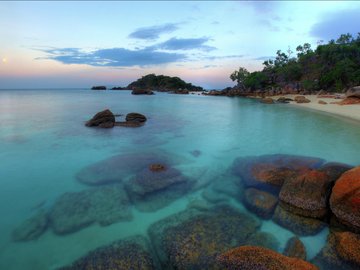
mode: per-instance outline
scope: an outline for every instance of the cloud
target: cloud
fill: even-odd
[[[178,29],[178,24],[172,23],[167,23],[169,24],[158,25],[147,27],[139,28],[133,32],[129,34],[130,39],[131,38],[149,40],[153,40],[159,38],[160,35],[165,33],[169,33],[173,32]]]
[[[182,61],[186,60],[187,56],[183,54],[175,53],[161,52],[155,51],[150,48],[135,50],[131,50],[123,48],[100,49],[89,52],[85,52],[77,48],[52,48],[44,50],[39,49],[49,55],[44,59],[51,59],[66,64],[82,64],[94,66],[120,67],[141,66],[149,66]]]
[[[198,50],[209,51],[214,50],[217,48],[211,46],[205,45],[203,44],[210,40],[210,38],[205,37],[201,38],[172,38],[166,41],[154,46],[160,49],[169,50],[192,50],[196,49]]]
[[[210,56],[204,57],[204,59],[209,60],[227,59],[236,58],[242,58],[246,55],[226,55],[224,56]]]
[[[357,32],[360,32],[359,26],[360,24],[360,9],[353,9],[349,10],[338,10],[340,11],[324,14],[320,21],[313,26],[310,32],[311,35],[317,38],[327,40],[336,39],[342,34],[350,33],[357,37]]]
[[[278,6],[278,2],[274,1],[244,1],[243,4],[250,6],[258,13],[263,13],[267,14],[272,13],[277,6]]]

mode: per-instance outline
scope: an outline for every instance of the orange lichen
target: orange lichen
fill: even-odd
[[[349,232],[340,232],[342,233],[337,233],[335,234],[336,240],[336,249],[339,256],[343,259],[359,266],[360,266],[360,235]]]

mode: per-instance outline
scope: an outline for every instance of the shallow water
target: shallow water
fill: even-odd
[[[190,203],[202,198],[201,194],[206,185],[220,178],[226,173],[236,157],[271,154],[286,154],[312,156],[353,165],[360,165],[360,143],[360,125],[346,120],[285,105],[265,105],[249,99],[218,97],[208,97],[196,95],[172,95],[158,92],[155,96],[132,96],[129,91],[43,90],[1,90],[0,95],[0,185],[0,269],[53,269],[66,265],[95,248],[127,236],[146,233],[149,226],[159,220],[185,209]],[[144,152],[165,153],[176,161],[175,167],[185,175],[196,179],[199,189],[187,194],[154,212],[141,212],[134,208],[130,209],[134,218],[130,221],[122,221],[106,226],[94,224],[70,234],[58,235],[48,230],[36,240],[25,242],[14,242],[11,238],[12,230],[41,208],[49,209],[57,198],[64,193],[84,190],[90,188],[76,180],[76,175],[85,167],[119,154]],[[132,128],[116,127],[112,129],[96,129],[84,127],[84,122],[107,107],[117,114],[137,112],[147,115],[148,120],[142,128]],[[261,230],[275,235],[280,243],[280,251],[293,233],[269,221],[264,221]],[[326,241],[327,229],[315,236],[302,238],[307,248],[309,258],[314,257]],[[227,203],[247,213],[246,208],[230,197]]]

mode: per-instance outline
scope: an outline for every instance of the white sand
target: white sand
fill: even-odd
[[[310,109],[332,114],[338,116],[344,117],[360,122],[360,104],[349,105],[329,104],[332,102],[339,102],[343,99],[327,98],[318,98],[317,95],[306,95],[304,96],[312,102],[308,103],[302,103],[290,102],[292,105],[305,108]],[[293,99],[296,95],[283,95],[286,97]],[[324,105],[318,103],[321,100],[329,103]],[[273,96],[274,100],[276,100],[281,96]]]

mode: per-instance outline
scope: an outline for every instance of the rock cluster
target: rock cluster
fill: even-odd
[[[124,122],[116,122],[115,120],[115,116],[110,110],[106,109],[106,110],[100,112],[96,114],[93,118],[86,122],[86,126],[90,127],[111,128],[115,126],[134,127],[138,127],[143,125],[147,120],[146,116],[143,115],[139,113],[131,113],[127,114]]]
[[[154,95],[154,92],[152,90],[148,89],[133,89],[131,93],[131,94],[136,95]]]

